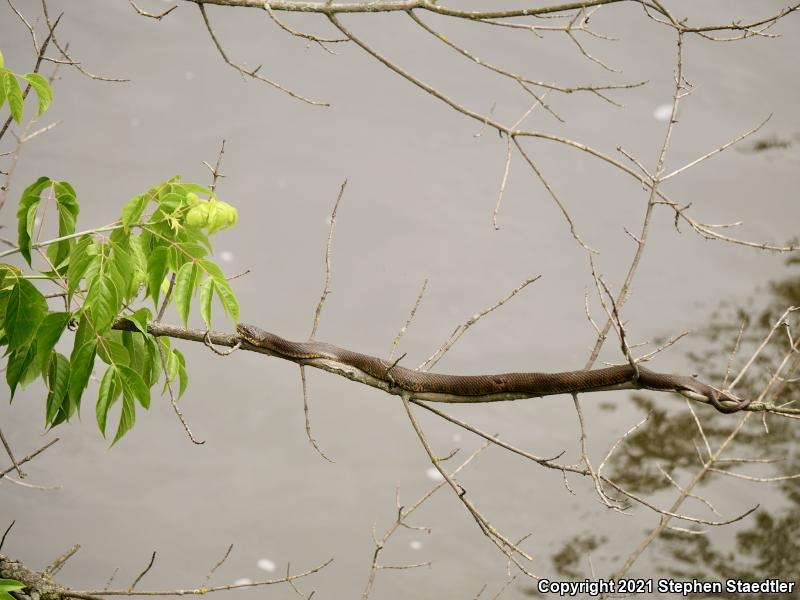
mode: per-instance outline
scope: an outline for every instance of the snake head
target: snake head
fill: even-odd
[[[259,346],[258,341],[263,331],[256,326],[244,323],[239,323],[237,326],[237,334],[246,342],[252,345]]]

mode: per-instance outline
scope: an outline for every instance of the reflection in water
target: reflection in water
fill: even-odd
[[[592,534],[582,534],[574,537],[558,552],[552,556],[552,561],[555,571],[558,575],[570,578],[580,579],[584,577],[583,564],[583,557],[590,554],[607,542],[607,538],[603,536],[596,536]]]
[[[270,573],[276,571],[276,566],[275,562],[267,558],[262,558],[257,561],[257,565],[259,569]]]
[[[659,556],[655,566],[659,576],[683,580],[720,581],[735,579],[758,581],[775,578],[785,581],[796,581],[800,556],[800,478],[791,477],[800,472],[800,454],[796,441],[797,421],[772,416],[765,419],[753,414],[736,437],[733,451],[728,450],[714,467],[719,471],[728,471],[751,479],[735,478],[736,488],[766,500],[755,513],[742,523],[732,543],[701,532],[695,524],[689,530],[665,529],[652,550]],[[667,412],[668,404],[652,401],[647,394],[634,394],[632,400],[641,411],[650,414],[648,423],[630,436],[612,459],[613,479],[629,490],[643,494],[652,494],[673,485],[664,473],[677,482],[687,482],[697,471],[700,456],[708,456],[691,412]],[[789,260],[790,276],[769,286],[741,305],[725,302],[711,316],[710,323],[703,334],[708,347],[690,355],[701,376],[711,381],[730,381],[787,306],[800,306],[800,259]],[[588,533],[571,538],[551,559],[555,572],[567,578],[582,579],[586,576],[586,556],[600,554],[608,541],[605,537]],[[789,347],[789,337],[784,334],[758,358],[748,377],[736,387],[739,395],[758,394]],[[736,421],[710,410],[696,409],[711,448],[715,448],[730,435]],[[795,382],[800,358],[794,357],[787,365],[784,378],[776,383],[771,394],[782,403],[796,402],[800,393]],[[727,365],[731,353],[730,342],[738,337],[741,328],[741,346],[730,369],[732,375],[712,371],[712,365]],[[701,494],[719,484],[720,474],[712,473],[703,482],[706,486],[695,493]],[[737,594],[724,592],[718,595],[697,594],[704,597],[735,598]],[[753,598],[775,596],[765,593],[748,595]]]
[[[784,136],[773,135],[768,137],[757,139],[747,145],[743,145],[739,150],[740,152],[751,153],[758,153],[770,150],[784,150],[792,146],[792,141]],[[795,134],[794,138],[797,139],[799,136]]]

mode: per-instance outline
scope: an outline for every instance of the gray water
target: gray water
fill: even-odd
[[[13,232],[16,200],[22,188],[42,173],[74,184],[82,209],[79,228],[91,228],[116,219],[124,200],[179,172],[186,180],[209,181],[202,159],[213,163],[222,138],[227,142],[218,194],[239,209],[240,224],[214,238],[216,253],[227,273],[251,272],[234,281],[243,319],[297,340],[307,337],[323,283],[327,221],[341,181],[348,179],[333,242],[333,280],[318,339],[385,356],[426,278],[428,291],[402,346],[405,364],[418,365],[463,321],[536,274],[540,280],[470,330],[437,368],[450,373],[580,369],[595,338],[584,312],[584,291],[594,289],[585,251],[574,242],[558,209],[518,156],[514,158],[496,232],[490,222],[504,168],[505,141],[427,95],[351,45],[334,45],[335,56],[277,29],[261,11],[208,8],[228,55],[305,95],[332,103],[330,108],[308,106],[258,82],[244,81],[217,54],[195,7],[187,3],[161,22],[140,18],[122,2],[51,2],[50,12],[67,11],[59,35],[89,71],[133,80],[123,85],[93,81],[62,68],[52,107],[39,123],[62,123],[26,145],[1,222]],[[406,506],[430,488],[429,463],[397,399],[324,373],[309,372],[314,437],[335,463],[322,460],[305,438],[300,377],[296,365],[241,352],[223,360],[198,344],[178,343],[189,363],[190,388],[181,406],[202,447],[191,445],[165,398],[137,416],[136,428],[111,450],[96,429],[89,390],[81,419],[44,434],[43,387],[37,382],[0,409],[0,422],[18,456],[57,436],[62,441],[26,467],[30,482],[62,488],[37,492],[5,483],[0,490],[0,526],[17,519],[3,552],[41,569],[75,542],[83,546],[58,577],[78,589],[98,589],[118,566],[117,586],[126,587],[157,549],[157,560],[140,589],[198,587],[231,542],[235,549],[211,582],[280,577],[287,565],[301,571],[335,557],[334,564],[297,585],[321,598],[357,597],[367,580],[374,523],[380,536],[394,519],[396,485]],[[603,8],[592,21],[597,30],[623,41],[580,40],[624,74],[610,73],[581,57],[569,40],[427,18],[434,25],[490,62],[539,78],[567,83],[650,81],[645,87],[608,94],[626,105],[622,110],[591,96],[547,96],[566,124],[537,108],[525,125],[576,139],[614,155],[620,145],[652,168],[666,127],[653,112],[671,101],[674,40],[670,31],[646,19],[635,5]],[[667,165],[675,169],[774,114],[757,138],[791,138],[799,132],[798,19],[789,17],[773,29],[783,37],[717,45],[690,37],[685,48],[686,76],[697,88],[682,106]],[[498,529],[512,537],[533,534],[524,546],[535,556],[534,573],[552,574],[549,556],[577,533],[596,530],[610,539],[605,551],[591,558],[599,575],[611,573],[658,518],[641,509],[626,517],[604,509],[586,482],[571,479],[572,495],[555,474],[492,447],[462,475],[465,489]],[[660,207],[624,318],[635,343],[700,327],[720,300],[736,300],[782,272],[785,256],[700,239],[690,231],[675,232],[670,211]],[[431,568],[379,572],[373,598],[472,598],[485,583],[494,594],[504,580],[505,561],[449,491],[441,490],[411,520],[433,532],[401,530],[384,550],[384,565],[433,561]],[[737,236],[780,243],[797,234],[797,143],[785,151],[757,153],[731,149],[669,182],[667,190],[708,222],[745,221]],[[623,228],[638,232],[647,196],[639,185],[586,155],[549,142],[524,142],[567,206],[585,242],[599,250],[598,269],[617,290],[635,248]],[[512,84],[472,65],[397,14],[345,18],[346,24],[404,67],[469,107],[511,122],[527,110],[531,99]],[[450,410],[453,414],[540,455],[578,458],[576,417],[569,396]],[[622,392],[583,397],[593,460],[599,462],[611,442],[641,418]],[[0,15],[0,45],[9,67],[24,72],[32,61],[28,32],[5,7]],[[727,515],[770,500],[770,490],[723,479],[706,490]],[[725,21],[780,10],[780,2],[716,2],[693,8],[696,19]],[[460,446],[464,458],[480,441],[422,414],[420,420],[440,455]],[[689,371],[690,340],[656,360],[658,370]],[[284,18],[294,27],[332,33],[323,19],[290,15]],[[237,597],[294,598],[290,587],[237,591]],[[651,577],[659,555],[648,552],[633,571]],[[739,525],[713,534],[721,544],[730,543]],[[608,341],[604,359],[620,361],[617,343]],[[517,580],[504,597],[521,597],[527,584]],[[38,5],[19,6],[34,18]],[[655,400],[681,406],[667,395]],[[654,496],[665,506],[672,494]]]

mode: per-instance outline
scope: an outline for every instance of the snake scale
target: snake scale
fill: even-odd
[[[691,377],[655,372],[640,366],[622,365],[596,369],[550,373],[526,372],[483,375],[453,375],[415,371],[376,357],[341,348],[331,344],[316,341],[302,342],[290,341],[253,325],[239,323],[236,332],[245,343],[279,356],[297,360],[325,359],[360,370],[392,389],[405,391],[421,399],[455,401],[452,397],[463,397],[465,401],[485,401],[583,392],[630,387],[677,392],[706,401],[723,413],[733,413],[748,407],[752,400],[739,400]]]

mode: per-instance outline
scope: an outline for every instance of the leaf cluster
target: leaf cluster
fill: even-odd
[[[7,100],[12,118],[18,123],[22,121],[24,95],[19,82],[20,78],[32,87],[38,98],[38,116],[45,112],[52,100],[52,91],[48,80],[40,74],[33,72],[20,75],[5,67],[2,53],[0,51],[0,110]]]
[[[172,301],[185,325],[188,321],[193,298],[199,293],[201,318],[210,330],[212,299],[216,295],[225,313],[236,323],[240,311],[235,294],[219,266],[213,260],[209,235],[236,223],[237,211],[204,186],[173,178],[126,202],[120,220],[108,226],[76,234],[79,206],[74,188],[66,182],[41,177],[24,190],[18,206],[18,248],[5,254],[19,252],[31,272],[27,273],[10,264],[0,262],[0,347],[4,346],[7,359],[6,377],[12,400],[17,389],[40,377],[47,386],[46,425],[53,428],[77,414],[97,360],[105,366],[100,380],[95,412],[99,428],[105,436],[110,409],[121,399],[120,415],[113,441],[118,441],[135,423],[137,404],[146,409],[150,407],[151,391],[166,370],[169,381],[178,381],[179,398],[189,383],[184,356],[165,338],[156,338],[147,331],[154,312],[142,304],[150,299],[156,312]],[[54,205],[58,221],[58,237],[39,242],[38,221],[44,217],[46,204]],[[64,310],[54,310],[35,282],[54,282],[59,288]],[[74,332],[69,355],[58,352],[56,346],[68,330]],[[113,329],[120,317],[134,324],[136,332]]]

